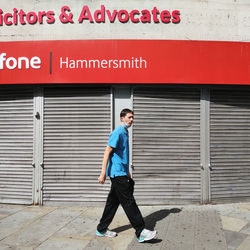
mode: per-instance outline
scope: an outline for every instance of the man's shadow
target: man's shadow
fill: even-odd
[[[181,209],[177,208],[174,208],[170,209],[163,209],[156,211],[151,214],[150,214],[144,218],[145,224],[147,229],[152,230],[154,230],[155,227],[157,222],[162,220],[172,213],[178,213],[182,211]],[[132,228],[131,224],[127,224],[129,225],[126,225],[112,229],[113,230],[117,232],[117,233],[128,230],[128,229]],[[151,240],[150,243],[158,243],[162,241],[163,240],[157,239],[153,239],[155,240]]]

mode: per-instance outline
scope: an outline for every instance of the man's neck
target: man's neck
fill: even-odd
[[[124,128],[127,130],[129,128],[125,126],[127,125],[123,122],[121,122],[121,124],[123,127]]]

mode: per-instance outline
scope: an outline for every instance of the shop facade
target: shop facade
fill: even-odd
[[[0,61],[0,203],[31,204],[97,205],[105,201],[110,184],[100,185],[97,180],[100,172],[103,154],[109,133],[119,124],[119,111],[127,106],[135,111],[135,122],[130,131],[130,168],[136,183],[135,194],[138,204],[151,205],[236,202],[250,200],[250,75],[249,71],[250,53],[247,30],[250,26],[250,20],[247,15],[250,3],[228,3],[204,1],[172,1],[167,7],[165,1],[146,1],[142,4],[138,1],[100,1],[81,3],[69,0],[65,5],[56,1],[30,4],[29,0],[18,4],[14,0],[1,6],[0,19],[1,38]]]

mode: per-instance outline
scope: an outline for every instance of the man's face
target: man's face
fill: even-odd
[[[134,119],[134,115],[131,113],[126,113],[128,114],[124,117],[121,117],[121,121],[127,124],[128,127],[131,127],[132,124]]]

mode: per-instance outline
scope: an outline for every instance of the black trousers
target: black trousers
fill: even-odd
[[[142,230],[144,229],[145,225],[143,218],[139,209],[136,203],[133,195],[134,189],[134,181],[126,176],[119,176],[111,179],[111,187],[106,203],[102,217],[99,224],[98,223],[97,230],[100,232],[104,232],[108,227],[112,221],[118,208],[119,204],[121,204],[131,224],[136,231],[136,236],[139,237]]]

